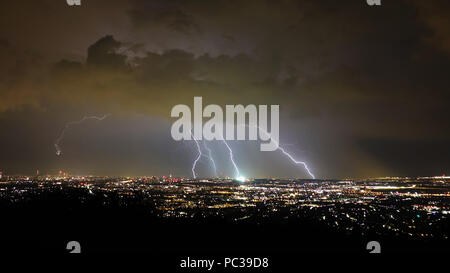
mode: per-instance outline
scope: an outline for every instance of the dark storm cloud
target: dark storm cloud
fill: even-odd
[[[117,41],[111,36],[105,36],[89,47],[88,49],[87,62],[86,60],[87,65],[102,66],[112,68],[123,68],[125,65],[126,56],[116,53],[119,49],[121,47],[121,43]]]
[[[306,147],[311,146],[308,157],[324,176],[377,175],[409,171],[401,164],[388,161],[399,152],[392,143],[408,143],[401,147],[421,143],[433,150],[446,145],[450,132],[446,124],[449,79],[448,4],[442,1],[384,1],[382,7],[368,7],[363,0],[341,1],[135,1],[105,2],[88,2],[78,10],[48,1],[41,5],[22,1],[11,3],[9,8],[30,19],[25,22],[3,11],[0,32],[0,54],[2,58],[0,82],[1,94],[0,111],[7,112],[30,108],[40,111],[61,111],[60,104],[69,109],[97,109],[117,115],[144,114],[167,119],[172,106],[179,103],[192,104],[192,96],[203,96],[206,104],[281,104],[283,123],[298,129],[285,130],[281,135],[290,141],[303,134],[306,138],[299,141]],[[423,172],[439,172],[446,167],[444,159],[441,165],[433,161],[434,168],[426,167]],[[30,29],[34,22],[40,22],[34,33]],[[420,167],[411,161],[411,171]],[[43,13],[31,12],[31,7]],[[375,153],[384,149],[385,153]]]

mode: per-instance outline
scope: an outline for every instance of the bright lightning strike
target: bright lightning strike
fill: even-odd
[[[240,173],[238,168],[233,158],[233,153],[231,148],[225,140],[224,139],[222,140],[228,149],[229,150],[230,158],[231,161],[235,169],[236,175],[236,177],[240,177]]]
[[[297,161],[292,155],[287,152],[281,147],[280,147],[279,143],[271,138],[270,138],[272,142],[273,141],[276,144],[277,148],[278,149],[284,154],[292,161],[296,164],[299,165],[303,165],[308,174],[314,179],[315,179],[315,177],[308,167],[308,166],[305,162],[301,161]],[[258,126],[257,128],[268,136],[270,137],[270,135],[268,132]]]
[[[196,179],[197,177],[195,170],[197,165],[197,164],[201,158],[203,156],[209,159],[212,163],[213,169],[216,176],[217,176],[217,171],[215,162],[212,156],[212,152],[210,148],[206,145],[205,141],[203,141],[204,146],[207,151],[208,151],[209,155],[204,155],[201,150],[199,142],[194,136],[191,131],[191,135],[196,144],[197,148],[198,154],[196,158],[193,163],[192,167],[191,171],[192,169],[193,178]]]
[[[217,177],[217,170],[215,162],[212,156],[212,150],[207,146],[205,141],[203,141],[204,146],[207,151],[208,151],[209,157],[208,157],[212,164],[215,176]]]
[[[308,174],[315,180],[315,175],[311,171],[305,161],[297,161],[291,154],[287,152],[284,148],[280,147],[279,142],[272,139],[270,133],[263,129],[258,126],[254,126],[261,132],[267,135],[276,145],[278,150],[279,150],[293,162],[297,165],[302,165]],[[212,163],[213,168],[216,175],[217,175],[217,171],[215,162],[213,158],[211,149],[207,147],[205,141],[204,143],[205,149],[209,152],[209,156],[202,154],[200,146],[198,140],[194,138],[194,137],[191,131],[191,135],[196,144],[198,152],[198,155],[193,164],[192,168],[192,172],[194,179],[197,177],[195,171],[196,166],[201,157],[204,156],[208,158]],[[230,146],[226,141],[227,140],[221,139],[227,148],[229,152],[229,157],[235,170],[236,175],[235,176],[237,180],[241,181],[245,181],[247,179],[241,176],[240,177],[240,172],[238,167],[234,159],[233,152]],[[244,125],[247,126],[249,125]]]
[[[237,181],[241,182],[245,182],[248,180],[244,177],[240,176],[236,178]]]
[[[95,119],[96,120],[101,121],[111,115],[109,114],[107,114],[101,117],[95,116],[85,116],[81,119],[77,121],[68,122],[65,126],[63,130],[61,132],[59,136],[54,144],[56,151],[56,155],[60,156],[62,153],[61,146],[60,148],[60,143],[62,140],[64,136],[67,129],[73,125],[80,124],[87,120],[91,119]]]
[[[266,131],[258,126],[256,126],[259,130],[265,134],[270,137],[270,138],[276,145],[278,150],[279,150],[285,155],[293,162],[297,165],[303,165],[303,166],[309,175],[315,180],[315,176],[311,171],[306,163],[307,162],[296,160],[291,154],[287,152],[284,148],[280,147],[279,142],[276,141],[272,139],[270,134]],[[224,143],[227,147],[229,151],[230,157],[230,159],[235,169],[237,174],[236,177],[242,179],[244,178],[240,176],[240,173],[236,163],[235,162],[233,158],[233,153],[231,148],[225,140],[223,140]]]
[[[277,144],[278,149],[292,160],[295,164],[299,164],[303,165],[305,169],[312,178],[315,179],[315,178],[314,174],[310,171],[306,163],[302,161],[298,161],[296,160],[288,153],[281,147]]]
[[[197,176],[196,175],[195,170],[196,166],[202,155],[202,154],[198,140],[193,136],[192,132],[191,131],[191,135],[196,144],[198,152],[198,155],[193,164],[192,169],[193,178],[196,179]]]

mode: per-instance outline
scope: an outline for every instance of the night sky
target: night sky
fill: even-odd
[[[280,143],[298,159],[306,161],[318,178],[436,175],[450,174],[450,131],[449,127],[450,71],[450,1],[382,0],[382,6],[368,6],[365,0],[266,1],[144,0],[117,1],[83,0],[81,7],[69,7],[64,0],[11,0],[2,2],[0,13],[0,170],[7,174],[56,173],[60,170],[76,174],[119,175],[158,175],[191,176],[191,165],[197,154],[193,141],[176,142],[170,136],[170,109],[177,104],[193,105],[193,96],[203,96],[203,104],[280,104]],[[259,142],[231,142],[241,173],[248,177],[309,177],[303,168],[295,165],[279,152],[259,152]],[[54,142],[67,122],[81,119],[85,115],[103,115],[108,113],[112,115],[103,121],[92,120],[70,128],[61,143],[63,155],[55,155]],[[233,176],[233,169],[222,142],[207,143],[214,153],[220,174]],[[212,176],[209,160],[202,159],[197,170],[199,176]]]

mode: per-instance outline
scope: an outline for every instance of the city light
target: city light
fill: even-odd
[[[235,179],[240,182],[244,182],[248,181],[245,177],[241,176],[239,176]]]

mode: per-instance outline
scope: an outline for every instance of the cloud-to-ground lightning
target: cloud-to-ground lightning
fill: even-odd
[[[196,144],[198,152],[198,155],[193,164],[192,169],[193,178],[196,179],[197,177],[195,171],[196,166],[202,155],[202,154],[199,143],[197,139],[196,140],[194,136],[191,131],[191,135]]]
[[[195,171],[197,164],[201,158],[203,156],[207,158],[211,161],[214,172],[217,177],[217,170],[215,162],[212,156],[212,152],[210,148],[206,146],[206,143],[204,142],[205,149],[208,151],[208,155],[203,154],[201,150],[200,145],[197,139],[196,140],[192,133],[191,132],[191,135],[196,144],[198,153],[196,158],[193,163],[191,170],[192,170],[193,178],[197,178],[196,172]],[[233,156],[233,152],[229,144],[224,140],[222,140],[227,148],[229,152],[229,156],[230,160],[231,161],[236,173],[236,178],[240,176],[240,172],[238,167],[234,160]]]
[[[270,138],[270,140],[274,142],[278,150],[279,150],[292,161],[295,165],[302,165],[308,174],[315,180],[315,175],[311,171],[308,166],[306,162],[297,160],[288,152],[284,148],[280,146],[279,142],[271,138],[271,134],[264,129],[260,128],[259,126],[255,126],[259,131],[263,133]],[[192,168],[192,172],[194,179],[197,177],[195,170],[197,164],[201,157],[204,156],[210,160],[214,169],[215,174],[217,175],[216,166],[215,162],[212,156],[212,152],[210,148],[209,149],[204,141],[204,148],[208,151],[208,156],[203,154],[201,150],[200,145],[197,139],[196,140],[191,131],[191,135],[197,146],[198,154],[193,164]],[[235,161],[232,149],[225,139],[221,139],[227,148],[229,152],[229,157],[232,164],[234,168],[236,173],[235,178],[239,180],[242,179],[242,180],[246,179],[242,177],[241,178],[239,169]],[[244,126],[249,127],[249,124]]]
[[[280,147],[279,142],[278,142],[274,140],[269,136],[271,136],[268,132],[258,126],[256,126],[259,130],[265,134],[270,137],[271,140],[272,141],[276,144],[278,150],[279,150],[284,154],[293,162],[298,165],[303,165],[308,174],[314,179],[315,179],[315,175],[311,172],[306,162],[296,160],[292,155],[287,152],[284,148]]]
[[[208,157],[210,161],[211,161],[215,176],[217,177],[217,168],[214,160],[212,156],[212,151],[207,145],[205,141],[203,141],[204,147],[208,152]]]
[[[67,122],[64,128],[61,132],[59,136],[56,140],[54,144],[56,151],[56,155],[60,156],[62,154],[62,150],[60,146],[60,142],[63,140],[66,130],[72,126],[73,125],[80,124],[87,120],[94,119],[100,121],[101,121],[110,116],[110,114],[106,114],[106,115],[100,117],[96,116],[85,116],[81,119],[76,121]]]
[[[280,146],[279,142],[276,141],[272,139],[270,133],[263,129],[258,126],[255,126],[256,128],[265,134],[274,142],[277,147],[278,151],[279,150],[285,155],[293,162],[297,165],[302,165],[309,175],[315,180],[315,176],[311,171],[306,163],[306,162],[297,160],[289,153],[283,148]],[[231,148],[225,140],[223,140],[224,143],[227,147],[229,151],[230,155],[230,159],[235,169],[237,174],[236,177],[239,178],[240,176],[239,170],[233,158],[233,153]],[[249,127],[249,124],[244,126]]]
[[[212,156],[212,152],[210,148],[208,147],[204,141],[203,142],[205,149],[208,151],[209,155],[206,155],[202,153],[199,142],[194,136],[191,131],[192,140],[193,139],[196,145],[198,154],[196,158],[193,163],[191,170],[192,170],[193,178],[196,179],[197,177],[197,175],[195,171],[197,164],[201,158],[203,156],[207,158],[211,161],[214,172],[217,177],[217,170],[215,162]]]
[[[306,163],[302,161],[298,161],[295,159],[294,159],[292,155],[291,155],[287,152],[281,147],[277,144],[278,149],[292,160],[295,164],[299,164],[303,165],[305,169],[312,178],[315,179],[315,177],[313,173],[311,172]]]
[[[240,175],[239,168],[238,168],[236,163],[235,162],[233,157],[233,153],[231,148],[227,142],[224,139],[222,140],[228,149],[229,151],[230,159],[235,169],[236,173],[236,177],[240,177]]]
[[[282,147],[280,145],[276,140],[271,139],[276,145],[278,150],[279,150],[292,161],[295,165],[302,165],[309,175],[315,180],[315,175],[311,171],[308,166],[306,162],[297,160],[288,152]],[[216,166],[214,161],[212,157],[211,151],[206,145],[205,148],[209,151],[209,156],[203,155],[201,151],[200,146],[197,139],[193,138],[197,145],[198,155],[193,164],[192,169],[193,177],[196,178],[195,169],[198,162],[202,155],[210,159],[213,165],[214,170],[216,170]],[[235,178],[241,178],[239,169],[235,161],[232,149],[228,143],[224,140],[222,140],[229,152],[229,157],[235,170],[236,174]],[[258,127],[259,130],[268,136],[271,136],[268,132]]]

